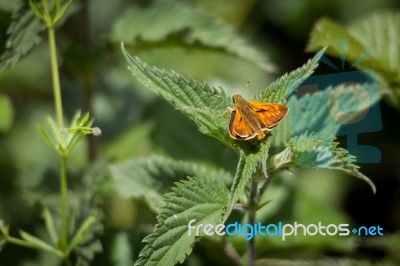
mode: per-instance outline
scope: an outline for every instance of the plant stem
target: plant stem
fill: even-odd
[[[257,204],[258,204],[257,199],[258,199],[257,182],[256,178],[253,177],[251,183],[249,202],[248,222],[250,225],[254,225],[256,223],[255,218],[256,220],[256,216]],[[248,248],[247,246],[248,252],[248,266],[254,266],[255,258],[255,242],[254,235],[248,242]]]
[[[225,251],[230,258],[231,258],[234,265],[238,266],[242,266],[241,258],[240,256],[232,245],[232,244],[227,242],[226,237],[224,237],[223,240],[224,247]]]
[[[64,128],[63,111],[62,107],[61,92],[59,76],[58,65],[56,45],[55,38],[54,28],[55,27],[52,26],[48,27],[49,49],[50,54],[51,66],[53,85],[54,100],[57,120],[57,124],[59,128]],[[63,137],[62,139],[62,143],[60,144],[64,145],[63,141]]]
[[[61,204],[62,226],[62,241],[64,244],[65,251],[67,249],[68,239],[68,203],[67,196],[68,198],[67,191],[67,170],[66,165],[67,157],[64,155],[62,155],[61,162],[61,171],[60,180],[61,200]]]
[[[50,55],[53,86],[54,100],[57,120],[57,124],[59,128],[64,128],[63,112],[61,94],[61,89],[59,75],[57,54],[54,29],[54,25],[48,26],[49,49]],[[61,158],[60,187],[61,193],[61,208],[62,222],[61,239],[63,244],[63,248],[66,250],[68,242],[68,215],[67,174],[67,166],[66,168],[67,155],[62,153]],[[60,140],[60,144],[64,149],[64,137],[62,134]]]

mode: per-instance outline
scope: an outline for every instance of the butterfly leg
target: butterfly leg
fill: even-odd
[[[217,115],[219,117],[225,115],[226,113],[230,113],[235,109],[233,109],[229,107],[227,107],[226,110],[221,113]]]
[[[265,133],[263,132],[261,132],[257,134],[257,139],[260,140],[264,138],[265,137]]]

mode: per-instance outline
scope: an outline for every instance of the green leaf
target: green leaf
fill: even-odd
[[[13,19],[7,31],[8,38],[6,42],[6,47],[5,52],[1,55],[0,60],[0,73],[4,71],[13,66],[34,47],[41,41],[41,35],[45,28],[45,26],[37,19],[32,11],[29,6],[28,1],[19,1],[19,5],[15,10],[12,17]]]
[[[40,10],[37,2],[32,0],[29,0],[29,5],[31,9],[36,16],[37,17],[41,19],[43,19],[43,16],[41,10]]]
[[[375,90],[374,84],[366,83],[365,84],[347,85],[341,85],[334,87],[329,87],[311,94],[304,95],[299,98],[294,96],[290,97],[288,103],[290,111],[287,118],[274,130],[273,139],[273,146],[278,147],[284,145],[290,138],[299,136],[308,132],[317,132],[321,135],[318,137],[329,140],[335,137],[341,127],[357,119],[367,112],[374,105],[379,101],[379,96],[366,93],[357,93],[358,89],[365,91],[371,91]],[[353,97],[355,93],[358,97]],[[344,110],[352,110],[350,111],[341,111]]]
[[[20,233],[21,238],[28,242],[30,244],[35,248],[45,251],[46,251],[60,257],[62,256],[62,253],[61,252],[45,242],[41,239],[34,236],[26,232],[21,230]]]
[[[70,10],[70,7],[73,2],[72,0],[67,0],[67,1],[62,7],[60,11],[56,13],[54,20],[54,24],[55,24],[61,19],[64,17],[68,10]]]
[[[256,99],[260,101],[276,103],[282,103],[286,102],[286,96],[293,92],[302,82],[310,76],[317,67],[319,60],[323,54],[325,49],[321,49],[312,59],[310,59],[307,63],[301,67],[291,72],[284,75],[270,85],[256,96]]]
[[[184,179],[188,176],[208,177],[213,180],[227,183],[232,180],[231,174],[222,169],[217,169],[203,163],[186,161],[179,161],[164,157],[158,156],[152,156],[152,157],[136,159],[121,163],[115,164],[110,166],[110,171],[114,186],[119,193],[124,196],[137,198],[144,197],[146,201],[154,211],[158,211],[162,204],[162,195],[166,192],[170,190],[174,182]]]
[[[111,39],[116,42],[123,42],[138,49],[159,48],[164,46],[170,48],[174,46],[182,46],[197,49],[212,49],[230,55],[232,55],[255,64],[262,69],[270,72],[275,69],[264,53],[253,47],[241,37],[229,26],[208,14],[203,10],[197,7],[191,5],[186,2],[179,2],[171,0],[157,0],[143,8],[134,8],[127,11],[114,25],[111,35]]]
[[[92,227],[96,222],[96,216],[92,215],[91,215],[86,218],[77,231],[69,244],[67,249],[67,253],[71,253],[76,247],[87,240]]]
[[[271,144],[271,136],[267,136],[255,150],[250,150],[246,149],[243,151],[241,151],[238,165],[233,183],[230,190],[230,195],[228,205],[226,211],[224,215],[224,221],[228,218],[234,206],[237,202],[240,196],[243,195],[247,186],[256,173],[258,165],[262,163],[262,170],[265,177],[267,177],[267,173],[265,163],[267,159],[268,153],[269,148]]]
[[[206,178],[189,178],[189,180],[179,182],[172,190],[172,192],[165,194],[164,198],[165,206],[161,209],[161,213],[157,218],[157,223],[152,234],[146,237],[143,241],[147,243],[145,247],[141,252],[135,266],[146,265],[163,265],[168,266],[183,262],[187,255],[191,253],[193,244],[198,237],[193,234],[189,235],[188,228],[188,224],[193,218],[197,221],[192,225],[205,224],[211,224],[215,225],[221,223],[224,209],[228,198],[228,191],[223,184],[214,180]]]
[[[41,136],[51,147],[54,147],[58,144],[48,136],[47,132],[43,129],[39,123],[36,123],[36,128],[38,132],[39,132]]]
[[[50,212],[46,207],[43,212],[43,216],[45,221],[46,228],[49,235],[54,244],[57,245],[59,237],[56,230],[54,221],[52,216]]]
[[[57,125],[53,118],[51,116],[47,116],[46,118],[47,122],[52,134],[52,137],[50,138],[53,138],[55,143],[59,144],[60,142],[61,134],[60,130],[61,130]]]
[[[307,50],[310,51],[315,51],[325,46],[329,46],[327,53],[328,55],[345,59],[357,67],[363,69],[372,69],[376,71],[381,82],[381,93],[387,93],[392,103],[399,107],[400,103],[400,53],[398,52],[400,47],[400,41],[396,36],[400,35],[400,14],[397,12],[389,12],[379,12],[352,23],[348,27],[344,27],[328,19],[323,19],[316,23],[312,31]]]
[[[7,131],[11,127],[13,120],[13,109],[12,104],[8,97],[6,95],[2,94],[0,94],[0,132],[3,131],[3,132]]]
[[[129,68],[134,76],[135,76],[145,85],[157,93],[168,102],[187,116],[196,123],[202,133],[212,136],[216,138],[230,146],[233,146],[233,141],[227,134],[228,117],[223,115],[231,105],[231,100],[223,90],[211,87],[207,84],[203,84],[190,78],[188,79],[174,72],[170,73],[160,69],[149,66],[136,57],[134,58],[130,56],[122,44],[122,50],[129,64]]]
[[[151,152],[152,150],[152,143],[150,139],[151,133],[154,127],[154,123],[152,121],[148,121],[135,125],[128,129],[118,136],[106,143],[104,151],[108,158],[111,158],[116,161],[120,161],[129,158],[142,156]],[[134,145],[135,149],[131,149]]]
[[[118,266],[128,266],[132,265],[133,257],[132,259],[131,248],[130,243],[128,238],[128,234],[124,232],[119,232],[121,233],[116,234],[114,239],[113,241],[111,253],[111,259],[113,263],[113,265]]]
[[[87,112],[82,119],[80,123],[80,126],[85,126],[86,124],[89,120],[90,116],[89,112]]]
[[[359,171],[359,166],[353,164],[355,157],[349,154],[348,151],[342,148],[338,147],[338,143],[332,141],[333,139],[329,141],[322,134],[312,134],[310,135],[304,134],[297,137],[295,137],[290,140],[286,148],[271,159],[271,163],[270,170],[274,171],[286,168],[294,167],[305,168],[321,168],[337,170],[341,171],[353,176],[360,178],[369,184],[374,193],[376,192],[376,188],[373,182],[366,176]]]

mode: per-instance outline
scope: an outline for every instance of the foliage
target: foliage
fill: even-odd
[[[209,15],[200,8],[186,3],[181,3],[171,0],[156,0],[152,4],[145,7],[137,7],[129,10],[116,22],[111,35],[111,39],[115,41],[124,41],[126,45],[135,46],[137,50],[144,47],[148,49],[152,47],[159,49],[162,47],[181,46],[193,49],[210,49],[220,51],[224,54],[232,55],[255,64],[264,70],[269,71],[274,70],[274,66],[269,61],[265,54],[251,46],[242,38],[236,34],[232,28],[213,17]],[[160,17],[164,18],[161,20],[154,20]]]
[[[0,73],[4,71],[13,66],[34,47],[41,41],[41,33],[45,30],[45,26],[41,23],[40,23],[32,12],[27,1],[19,1],[19,6],[15,10],[13,16],[13,20],[8,29],[7,34],[9,35],[5,52],[1,55],[0,60]]]
[[[144,197],[151,208],[156,212],[158,212],[163,203],[161,196],[170,190],[174,182],[177,182],[189,176],[206,177],[219,182],[222,181],[226,183],[230,182],[232,178],[229,173],[221,169],[215,169],[205,164],[201,163],[185,161],[177,161],[159,156],[153,156],[149,157],[136,159],[116,164],[110,166],[110,174],[117,192],[126,197],[139,198]]]
[[[398,108],[400,103],[399,91],[400,77],[399,67],[400,63],[400,56],[398,52],[400,45],[400,41],[397,37],[400,33],[400,13],[387,11],[385,12],[378,12],[359,20],[352,22],[349,26],[345,27],[329,19],[324,18],[317,22],[312,31],[307,50],[312,51],[316,51],[322,47],[329,46],[326,54],[336,57],[345,58],[354,66],[363,69],[372,69],[376,72],[381,83],[380,87],[382,95],[387,96],[389,102]]]
[[[346,59],[369,74],[376,72],[381,91],[394,106],[398,106],[397,88],[399,82],[397,54],[398,13],[383,11],[356,21],[357,14],[387,5],[392,0],[384,0],[374,4],[357,1],[322,2],[314,0],[285,8],[280,0],[269,1],[203,0],[106,1],[38,0],[25,1],[3,0],[0,5],[0,43],[4,48],[0,58],[0,264],[31,266],[46,265],[115,266],[160,264],[211,265],[270,265],[397,265],[399,260],[395,245],[398,241],[395,184],[389,177],[397,173],[395,124],[396,118],[383,107],[384,134],[364,134],[358,139],[361,143],[367,140],[394,156],[384,156],[385,167],[379,168],[380,179],[368,179],[376,173],[374,166],[358,167],[355,156],[341,146],[345,138],[340,137],[342,125],[355,119],[380,100],[355,98],[342,92],[360,86],[367,88],[375,84],[327,84],[303,96],[301,85],[317,70],[318,75],[326,69],[317,67],[319,61],[330,61],[323,54]],[[244,224],[285,222],[370,224],[383,223],[386,236],[377,238],[305,236],[300,235],[283,241],[276,237],[257,237],[247,243],[243,236],[215,237],[188,235],[188,222],[196,218],[194,225],[202,223],[216,224],[234,221]],[[262,140],[241,141],[232,139],[227,132],[232,104],[231,96],[239,93],[249,100],[286,104],[289,108],[288,116]],[[308,49],[318,53],[301,67],[305,61],[301,44],[312,23],[322,14],[327,12],[340,21],[320,20],[312,33]],[[339,108],[352,109],[357,105],[357,112],[336,114],[331,100],[340,102]],[[274,61],[279,62],[279,69],[295,69],[277,79]],[[347,176],[354,176],[365,181],[374,193]],[[348,27],[339,26],[344,17],[351,20]],[[354,5],[364,6],[355,12]],[[247,79],[249,86],[241,90]]]
[[[158,220],[153,233],[146,237],[144,240],[147,244],[140,254],[138,260],[134,265],[148,265],[154,262],[165,265],[173,265],[179,262],[182,263],[187,255],[191,253],[192,246],[196,238],[195,234],[189,235],[187,229],[189,221],[195,219],[194,225],[199,224],[217,224],[221,223],[228,192],[225,186],[210,179],[203,178],[195,179],[190,177],[188,181],[182,181],[168,193],[164,197],[165,206],[163,206],[157,220]]]
[[[170,73],[147,65],[138,58],[131,57],[122,45],[123,51],[128,61],[131,72],[148,87],[152,89],[177,109],[181,111],[196,123],[202,133],[212,136],[238,150],[240,157],[223,220],[227,219],[239,198],[245,191],[250,182],[255,182],[259,174],[269,177],[268,170],[279,170],[291,164],[295,167],[307,167],[339,169],[363,179],[368,182],[375,192],[375,186],[369,179],[358,171],[356,166],[351,163],[355,160],[347,155],[347,151],[337,147],[332,138],[328,141],[318,135],[313,135],[313,139],[301,140],[301,136],[283,140],[290,143],[288,148],[280,147],[283,151],[274,156],[275,168],[267,169],[265,164],[268,162],[269,150],[273,137],[269,136],[258,144],[252,141],[246,142],[237,142],[230,139],[226,131],[227,118],[222,116],[215,116],[215,112],[220,112],[229,107],[227,94],[221,89],[217,89],[193,80],[185,78],[176,73]],[[286,95],[291,92],[304,80],[309,76],[316,67],[319,59],[322,55],[322,51],[304,66],[282,77],[261,93],[258,98],[265,101],[280,102],[285,102]],[[299,119],[298,124],[305,125],[306,121]],[[172,265],[178,261],[168,261],[168,265]],[[151,240],[157,241],[157,237],[152,235]],[[253,200],[251,195],[249,201]]]

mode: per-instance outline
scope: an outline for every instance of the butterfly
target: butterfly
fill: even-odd
[[[233,102],[235,106],[234,110],[232,110],[228,131],[230,135],[233,139],[244,140],[248,140],[256,137],[259,141],[265,137],[265,131],[270,131],[285,117],[288,112],[289,108],[282,104],[253,101],[249,101],[245,99],[240,95],[233,95]]]

